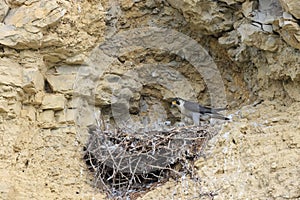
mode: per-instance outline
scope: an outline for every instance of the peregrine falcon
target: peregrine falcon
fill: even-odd
[[[188,101],[180,98],[176,98],[172,100],[172,106],[176,106],[180,111],[182,114],[192,119],[194,123],[194,125],[199,125],[199,120],[209,120],[210,118],[214,118],[224,120],[228,120],[230,119],[217,112],[222,111],[227,109],[225,108],[213,108],[202,106],[200,104],[193,102]]]

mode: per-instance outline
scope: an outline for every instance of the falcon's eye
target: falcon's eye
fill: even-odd
[[[180,104],[179,100],[176,100],[176,104],[179,105],[180,105]]]

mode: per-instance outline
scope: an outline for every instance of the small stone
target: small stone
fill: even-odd
[[[10,112],[11,114],[17,116],[19,116],[22,108],[22,106],[21,102],[17,101],[18,102],[15,102],[10,105],[9,104]]]
[[[32,106],[23,106],[23,109],[21,111],[21,117],[26,117],[31,121],[35,121],[36,119],[36,112],[37,112],[35,108]]]
[[[300,101],[300,95],[299,91],[300,87],[300,82],[293,81],[289,81],[289,82],[283,84],[285,90],[289,96],[291,98],[296,101]]]
[[[22,86],[22,69],[21,67],[18,63],[14,62],[9,59],[5,58],[0,58],[0,84],[16,86]],[[0,31],[0,36],[1,34],[1,29]]]
[[[75,115],[76,113],[74,109],[66,109],[68,110],[59,111],[55,113],[55,117],[57,122],[60,123],[70,123],[74,122],[75,118]]]
[[[277,163],[275,162],[274,161],[271,165],[272,170],[273,169],[276,169],[277,167]]]
[[[40,114],[38,118],[38,121],[43,122],[52,123],[50,122],[55,122],[54,113],[54,111],[52,110],[46,110],[41,113]]]
[[[160,10],[159,8],[155,8],[152,12],[152,14],[157,14],[161,11]]]
[[[155,8],[156,6],[156,4],[154,0],[147,0],[145,4],[145,6],[151,9]]]
[[[121,0],[120,3],[120,5],[123,10],[127,10],[131,9],[134,4],[134,1],[132,0]]]
[[[44,79],[42,75],[38,69],[34,69],[30,68],[28,69],[24,69],[23,72],[23,88],[26,93],[35,93],[38,91],[39,91],[43,90],[44,86]]]
[[[9,6],[4,2],[6,1],[0,1],[0,22],[2,22],[5,17],[6,16],[8,11],[9,11]]]
[[[292,14],[295,18],[300,19],[300,14],[299,1],[297,0],[280,0],[281,5],[285,11]]]
[[[289,13],[285,12],[283,12],[283,18],[285,19],[294,20],[293,16]]]
[[[65,62],[68,64],[72,65],[76,65],[76,64],[78,65],[83,63],[85,59],[86,60],[87,59],[85,55],[81,54],[71,57],[68,57]]]
[[[66,10],[61,7],[54,1],[41,0],[30,5],[29,6],[25,5],[19,6],[21,7],[12,8],[9,13],[4,20],[5,24],[12,25],[16,27],[21,27],[25,26],[29,28],[30,26],[40,28],[44,28],[49,26],[53,24],[59,20],[63,17],[66,11]]]
[[[42,103],[42,109],[45,110],[49,109],[56,110],[60,110],[64,109],[66,100],[63,94],[48,94],[44,96]]]
[[[8,102],[4,99],[1,99],[0,102],[0,113],[7,113],[9,110],[8,106]]]
[[[47,76],[47,80],[51,86],[54,92],[72,93],[73,86],[75,81],[76,75],[69,74],[71,75],[49,75]]]
[[[43,99],[44,95],[44,93],[43,92],[39,92],[35,94],[34,97],[34,101],[31,103],[39,105],[42,104]]]

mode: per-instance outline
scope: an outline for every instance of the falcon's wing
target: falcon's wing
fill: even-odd
[[[194,102],[190,102],[186,101],[185,103],[184,101],[184,106],[187,110],[191,110],[189,111],[200,113],[200,105],[199,104]]]
[[[202,106],[197,103],[193,102],[185,102],[184,106],[189,110],[193,112],[204,113],[219,114],[218,111],[221,111],[227,109],[225,108],[219,108],[215,109],[208,107]]]
[[[202,110],[204,111],[200,113],[207,113],[216,114],[220,114],[217,112],[222,111],[223,111],[227,109],[228,108],[212,108],[199,105],[200,107],[200,112]]]

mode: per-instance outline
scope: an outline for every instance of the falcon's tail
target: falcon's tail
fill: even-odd
[[[227,110],[227,107],[223,108],[215,108],[205,107],[200,107],[199,109],[201,114],[202,113],[208,113],[220,115],[222,114],[217,113],[221,111]]]
[[[224,120],[230,120],[230,118],[223,116],[225,115],[219,114],[210,114],[211,119],[212,118]]]
[[[213,108],[213,110],[218,111],[216,112],[227,110],[227,107],[223,107],[225,108]]]

